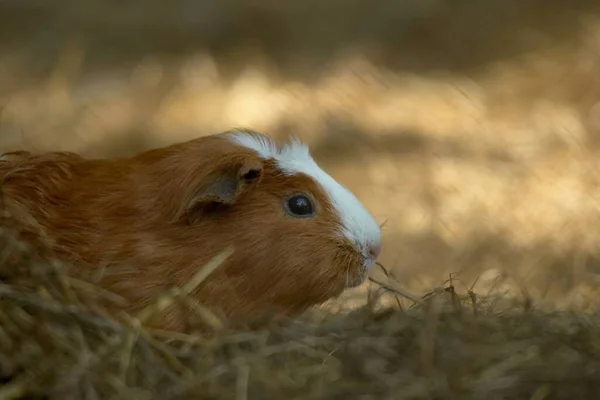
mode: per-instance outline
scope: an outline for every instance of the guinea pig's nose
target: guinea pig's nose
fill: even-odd
[[[381,252],[381,244],[379,243],[370,243],[368,246],[368,256],[374,261],[378,258]]]

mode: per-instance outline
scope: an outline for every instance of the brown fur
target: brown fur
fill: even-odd
[[[363,279],[362,257],[335,234],[340,222],[320,189],[309,176],[286,177],[251,151],[228,142],[218,134],[145,152],[128,158],[87,160],[73,153],[58,152],[34,155],[25,152],[5,154],[5,161],[0,161],[0,175],[4,205],[26,232],[31,243],[43,242],[49,254],[70,262],[72,275],[89,280],[127,299],[129,305],[121,306],[125,311],[134,312],[150,304],[151,300],[173,286],[182,286],[211,258],[233,243],[236,250],[226,263],[200,285],[194,296],[199,302],[230,317],[248,317],[271,307],[288,314],[293,314],[338,295],[344,290],[348,281],[355,282]],[[282,203],[284,197],[296,191],[309,192],[318,202],[318,215],[313,218],[292,218],[285,213]],[[168,329],[184,329],[188,311],[182,306],[174,306],[166,312],[160,327]],[[250,170],[260,172],[246,183],[242,176]],[[228,192],[225,183],[240,183],[235,190]],[[107,304],[109,310],[116,311],[118,306]]]

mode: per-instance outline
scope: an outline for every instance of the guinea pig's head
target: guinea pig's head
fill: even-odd
[[[185,184],[185,191],[177,197],[175,220],[192,237],[201,238],[197,245],[206,248],[221,249],[232,243],[236,250],[224,268],[227,275],[241,298],[264,301],[289,309],[301,309],[327,300],[363,283],[381,252],[381,229],[373,217],[352,193],[319,167],[311,156],[306,145],[295,139],[280,147],[265,135],[253,131],[234,130],[215,135],[198,147],[198,160],[202,159],[201,166],[191,180]]]

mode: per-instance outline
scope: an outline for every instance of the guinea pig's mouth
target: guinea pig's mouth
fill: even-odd
[[[346,283],[346,288],[351,289],[351,288],[355,288],[360,286],[367,280],[368,276],[368,271],[365,269],[363,269],[353,277],[351,277],[347,276]]]
[[[369,274],[371,270],[375,264],[375,261],[367,259],[351,273],[349,268],[346,275],[346,288],[350,289],[355,288],[360,286],[367,281]]]
[[[344,243],[338,246],[340,251],[337,254],[337,262],[342,269],[338,271],[344,276],[338,276],[343,279],[343,284],[346,289],[357,288],[367,281],[370,272],[376,264],[376,259],[355,246],[352,246]]]

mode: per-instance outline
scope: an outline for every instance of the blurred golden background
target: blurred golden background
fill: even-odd
[[[384,226],[384,249],[381,261],[406,288],[418,293],[443,284],[450,274],[478,293],[489,289],[491,279],[504,272],[512,277],[506,289],[518,293],[523,286],[541,305],[586,308],[599,298],[600,274],[600,174],[600,2],[593,0],[462,0],[399,0],[291,1],[255,0],[153,0],[120,2],[113,0],[7,0],[0,2],[0,150],[73,150],[89,156],[121,155],[242,126],[256,129],[282,139],[293,133],[310,143],[316,160],[337,179],[353,190]]]

